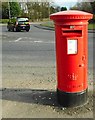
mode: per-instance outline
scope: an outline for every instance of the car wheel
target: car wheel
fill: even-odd
[[[9,31],[10,31],[9,27],[8,30]]]
[[[12,29],[13,33],[15,30],[14,26]]]
[[[20,32],[19,31],[16,27],[16,32]]]
[[[29,29],[26,29],[27,32],[29,32]]]

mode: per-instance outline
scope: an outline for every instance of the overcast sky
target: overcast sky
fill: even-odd
[[[53,0],[53,2],[57,5],[62,6],[60,7],[64,6],[68,8],[68,9],[76,4],[79,0]],[[71,3],[71,1],[72,1],[72,2]]]

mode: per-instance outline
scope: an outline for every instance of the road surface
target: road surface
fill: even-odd
[[[31,24],[31,29],[29,32],[23,31],[25,32],[8,32],[6,28],[6,26],[2,26],[2,61],[3,65],[2,69],[2,73],[3,101],[2,106],[3,104],[3,109],[2,113],[3,118],[38,118],[77,118],[92,118],[93,116],[93,99],[92,95],[93,79],[93,68],[92,70],[93,64],[93,33],[89,33],[89,74],[89,82],[88,80],[89,86],[89,92],[88,103],[82,107],[65,109],[58,105],[56,98],[56,86],[57,82],[56,78],[55,49],[55,38],[54,31],[46,30],[37,28],[32,25]]]

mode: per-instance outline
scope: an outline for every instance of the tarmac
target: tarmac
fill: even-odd
[[[14,85],[14,81],[11,81],[10,79],[4,83],[3,84],[5,85],[3,91],[2,89],[3,95],[3,116],[6,118],[16,118],[14,117],[23,118],[33,118],[55,118],[72,118],[72,120],[76,118],[81,118],[79,119],[85,118],[88,120],[88,118],[93,118],[93,80],[93,72],[89,73],[89,89],[88,100],[89,102],[82,108],[81,106],[77,108],[71,108],[67,109],[59,106],[56,99],[56,93],[55,86],[56,84],[52,77],[50,75],[50,79],[49,81],[47,76],[47,81],[45,78],[45,80],[38,76],[36,76],[36,72],[38,72],[35,70],[33,75],[33,81],[28,81],[21,80],[23,81],[17,80],[16,80]],[[41,23],[30,23],[32,24],[36,27],[41,29],[50,30],[54,31],[54,28],[46,27],[42,26]],[[51,72],[50,69],[48,70],[51,74],[54,68],[51,68]],[[88,32],[95,32],[95,30],[88,30]],[[37,89],[38,87],[39,86],[44,89]],[[33,85],[33,89],[31,89],[31,85]],[[9,85],[10,85],[9,88],[5,87]],[[37,69],[39,72],[41,68]],[[49,87],[47,90],[46,87],[49,86]],[[37,77],[35,80],[35,76]],[[35,84],[38,83],[38,85]],[[17,86],[16,88],[14,87]],[[43,83],[45,84],[42,84]],[[54,89],[51,89],[52,88]],[[13,109],[14,108],[16,109]]]
[[[56,29],[52,27],[48,27],[41,25],[39,22],[38,24],[34,24],[34,26],[40,29],[50,30],[54,31]],[[88,30],[89,33],[95,33],[95,29],[91,30]],[[31,24],[32,24],[32,23],[31,22]]]

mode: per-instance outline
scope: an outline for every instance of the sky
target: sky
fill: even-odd
[[[68,9],[76,4],[79,0],[53,0],[54,4],[62,7],[67,7],[67,9]]]

